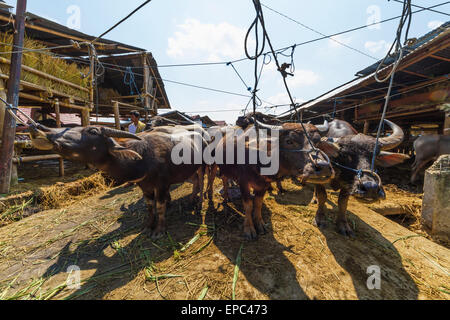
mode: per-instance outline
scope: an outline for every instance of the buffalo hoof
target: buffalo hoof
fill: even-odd
[[[314,222],[314,225],[320,229],[325,228],[327,226],[326,219],[325,215],[323,214],[316,214]]]
[[[262,223],[258,223],[260,224],[255,224],[256,230],[258,234],[262,235],[267,233],[267,229],[265,225]]]
[[[151,230],[150,233],[150,237],[152,240],[156,240],[161,238],[163,237],[165,233],[164,230],[160,230],[156,229],[157,230]]]
[[[244,238],[247,240],[252,241],[257,240],[258,237],[257,234],[256,230],[253,228],[249,228],[246,230],[244,230]]]
[[[346,221],[338,221],[337,223],[337,227],[338,233],[344,236],[351,237],[349,238],[354,238],[355,236],[354,232],[353,231]]]

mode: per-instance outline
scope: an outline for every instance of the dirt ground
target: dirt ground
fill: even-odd
[[[242,237],[242,206],[239,199],[223,207],[220,194],[221,182],[216,179],[214,202],[203,201],[203,211],[206,215],[206,226],[201,226],[201,215],[183,207],[193,187],[187,183],[174,187],[171,193],[173,201],[167,213],[168,235],[153,242],[142,229],[147,214],[141,191],[135,186],[110,188],[64,208],[43,211],[0,228],[0,299],[232,299],[234,293],[236,299],[450,299],[450,250],[444,246],[429,240],[427,234],[416,227],[416,233],[374,211],[367,205],[351,200],[349,204],[349,220],[357,236],[352,240],[337,234],[333,223],[336,209],[336,194],[329,191],[328,214],[330,222],[322,231],[312,224],[317,206],[309,203],[312,197],[312,188],[299,186],[289,180],[282,182],[287,191],[284,195],[268,194],[264,200],[263,217],[270,231],[255,241],[245,241]],[[414,211],[414,201],[420,203],[420,195],[401,190],[392,185],[387,187],[387,201],[399,203],[401,199]],[[369,290],[367,267],[379,265],[381,273],[381,288]],[[74,265],[81,269],[81,285],[78,289],[66,286],[77,274],[66,272]],[[414,230],[415,219],[410,226]]]

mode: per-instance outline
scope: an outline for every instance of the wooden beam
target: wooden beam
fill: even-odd
[[[56,36],[81,42],[90,42],[90,40],[88,39],[70,35],[43,27],[38,26],[31,23],[27,23],[25,24],[26,28],[32,29],[45,32]],[[118,49],[134,53],[135,52],[140,52],[141,50],[134,49],[121,46],[113,43],[113,44],[102,43],[102,42],[97,41],[93,43],[98,46],[106,48],[109,46],[117,46],[117,50]],[[9,17],[5,17],[0,15],[0,20],[6,21],[7,22],[14,23],[15,20]]]
[[[86,88],[80,86],[71,82],[58,78],[54,76],[41,71],[22,64],[22,70],[27,71],[34,74],[50,80],[58,82],[65,85],[70,86],[84,92],[88,92],[90,91]],[[5,58],[1,57],[0,58],[0,63],[7,64],[11,64],[11,61]]]
[[[113,106],[114,115],[115,119],[115,125],[116,129],[120,130],[121,128],[120,124],[119,109],[119,103],[116,101],[114,101]]]
[[[9,193],[11,180],[12,168],[12,158],[14,151],[14,144],[16,129],[16,120],[9,112],[5,112],[2,136],[2,143],[0,147],[0,193],[4,194]],[[7,85],[7,102],[14,107],[18,107],[19,101],[19,91],[22,66],[22,51],[19,50],[12,53],[10,64],[10,78]],[[15,30],[13,38],[13,49],[19,48],[23,48],[25,25],[25,16],[27,1],[25,0],[17,0],[16,15],[14,22]],[[17,110],[12,110],[10,111],[16,114]]]
[[[443,131],[443,135],[450,135],[450,112],[446,112],[445,114],[444,123]]]
[[[57,128],[61,128],[61,122],[60,111],[60,107],[59,100],[57,99],[55,99],[54,104],[55,114],[56,118],[56,122]]]
[[[450,62],[450,59],[448,58],[443,57],[434,55],[433,53],[431,56],[430,54],[430,57],[436,59],[444,61]]]
[[[403,69],[404,70],[400,70],[400,72],[401,72],[417,76],[424,78],[431,79],[435,78],[430,76],[429,76],[418,73]]]
[[[85,108],[82,111],[82,115],[81,119],[82,123],[82,126],[85,127],[90,125],[90,113],[89,109]]]
[[[20,92],[19,95],[22,98],[34,101],[36,102],[40,102],[46,104],[50,104],[51,102],[50,100],[39,97],[41,96],[36,96],[31,94]],[[68,104],[63,102],[59,102],[60,106],[73,109],[81,110],[88,109],[85,107],[76,105]]]

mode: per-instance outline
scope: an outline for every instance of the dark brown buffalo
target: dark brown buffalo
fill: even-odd
[[[254,120],[256,117],[256,120],[264,124],[275,125],[280,125],[283,123],[274,116],[264,114],[260,112],[257,112],[253,113],[253,112],[248,114],[247,115],[238,117],[237,122],[236,120],[236,125],[244,129],[246,129],[249,125],[254,124]]]
[[[340,190],[338,201],[338,216],[336,222],[339,233],[344,235],[353,236],[354,234],[347,221],[346,215],[348,199],[350,195],[363,202],[371,202],[386,198],[380,177],[374,172],[370,171],[372,158],[376,140],[374,137],[362,134],[354,134],[338,137],[332,137],[330,131],[328,131],[328,138],[322,138],[322,140],[327,140],[328,144],[318,144],[320,148],[329,155],[336,173],[335,177],[331,180],[330,185],[334,190]],[[393,132],[390,136],[379,139],[379,148],[377,149],[376,164],[381,166],[388,167],[400,163],[409,158],[405,154],[385,152],[398,146],[402,141],[404,137],[403,131],[400,127],[385,119],[385,123],[392,128]],[[316,185],[316,196],[318,203],[318,208],[315,221],[318,227],[324,227],[326,223],[325,210],[325,204],[327,197],[325,186],[321,185]]]
[[[278,126],[267,126],[263,124],[258,124],[259,128],[279,131],[279,169],[274,175],[261,175],[262,166],[259,160],[256,164],[249,164],[250,143],[245,144],[245,164],[236,164],[237,146],[250,130],[255,130],[255,126],[249,126],[241,136],[226,135],[219,143],[216,149],[216,153],[222,151],[225,160],[227,148],[233,148],[235,157],[233,163],[218,164],[222,176],[235,181],[239,184],[245,213],[244,228],[244,236],[248,239],[256,239],[257,233],[262,234],[266,232],[261,213],[263,198],[272,181],[276,181],[285,176],[302,176],[303,182],[318,183],[325,183],[333,177],[334,173],[327,156],[320,153],[311,152],[312,148],[308,143],[305,133],[299,124],[286,125],[282,127]],[[304,125],[314,144],[320,142],[320,135],[317,129],[312,125]],[[264,140],[270,146],[273,141],[270,137]],[[260,144],[264,138],[259,138]],[[254,196],[250,195],[252,188]]]
[[[412,184],[415,181],[420,170],[429,163],[436,160],[440,155],[446,154],[450,154],[450,136],[442,135],[424,135],[416,139],[413,144],[415,152],[415,160],[412,166],[413,171],[411,179]]]
[[[122,131],[98,126],[78,127],[67,129],[52,129],[42,126],[32,129],[42,148],[52,148],[64,158],[89,164],[105,172],[120,183],[129,182],[135,182],[141,189],[149,209],[148,227],[152,238],[160,238],[165,231],[165,213],[169,198],[169,188],[172,184],[184,182],[197,174],[203,178],[203,173],[198,173],[202,169],[202,164],[184,164],[176,165],[172,162],[171,155],[172,150],[177,143],[171,134],[163,132],[144,132],[137,135]],[[198,147],[192,141],[186,140],[192,152]],[[192,137],[196,133],[189,133]]]

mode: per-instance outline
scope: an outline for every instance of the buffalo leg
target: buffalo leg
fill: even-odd
[[[215,178],[217,174],[218,166],[215,164],[214,164],[210,166],[207,166],[207,175],[208,179],[207,190],[207,196],[209,200],[212,200],[213,198],[213,185]]]
[[[347,213],[346,215],[349,196],[350,196],[349,191],[345,189],[341,189],[338,200],[338,216],[336,221],[338,232],[343,235],[353,237],[354,233],[348,223],[347,218]]]
[[[198,210],[201,210],[202,208],[203,200],[204,182],[204,170],[202,165],[198,170],[197,173],[198,177],[198,181],[199,197],[197,200],[198,202]]]
[[[147,205],[147,207],[149,214],[147,222],[147,228],[152,229],[156,226],[155,225],[157,217],[155,213],[156,213],[156,206],[155,193],[153,189],[152,190],[144,193],[144,198]]]
[[[228,196],[229,198],[228,189],[229,185],[228,181],[229,181],[227,177],[226,176],[222,176],[223,190],[223,202],[226,203],[229,201]]]
[[[240,185],[242,200],[245,213],[244,224],[244,237],[248,240],[254,240],[258,237],[253,223],[253,201],[248,184],[240,183]]]
[[[414,183],[420,170],[431,161],[435,160],[435,158],[430,158],[425,160],[419,161],[421,160],[417,161],[417,158],[413,165],[413,171],[411,179],[411,183]]]
[[[315,196],[317,199],[318,204],[318,208],[316,213],[315,220],[317,227],[322,228],[326,226],[325,205],[325,203],[327,199],[327,195],[325,187],[322,185],[316,185],[315,188]]]
[[[263,198],[266,191],[264,190],[260,190],[262,191],[255,191],[255,196],[253,202],[253,212],[254,224],[258,234],[265,234],[267,231],[262,218],[262,210]]]
[[[155,210],[157,214],[157,223],[155,228],[151,230],[151,238],[153,239],[157,239],[164,235],[165,230],[166,228],[165,219],[165,215],[167,203],[167,196],[168,188],[164,188],[166,189],[162,189],[156,190],[155,195],[155,200],[156,204],[155,206]]]

